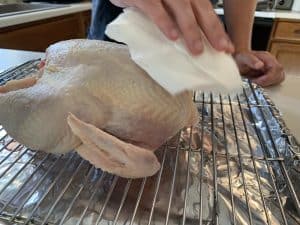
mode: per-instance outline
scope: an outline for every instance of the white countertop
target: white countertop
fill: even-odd
[[[300,20],[300,12],[283,10],[277,10],[275,11],[256,11],[255,13],[255,17],[260,18],[269,18],[273,19],[277,18],[286,19],[291,19]],[[217,9],[215,9],[215,12],[219,15],[224,15],[224,10],[221,8]]]
[[[266,91],[269,96],[281,112],[284,120],[287,126],[290,130],[292,134],[296,137],[297,140],[300,144],[300,93],[299,89],[300,83],[300,77],[291,75],[292,74],[287,74],[285,81],[280,85],[271,87],[266,89]]]
[[[44,58],[45,54],[41,52],[34,52],[28,51],[14,50],[4,49],[0,49],[0,73],[3,71],[16,66],[24,63],[30,60],[42,58]]]
[[[21,14],[8,16],[4,17],[0,17],[0,28],[2,27],[6,27],[19,24],[50,18],[65,15],[83,11],[90,10],[92,7],[92,3],[88,2],[84,2],[86,3],[82,3],[70,4],[65,7],[58,8],[34,12]]]

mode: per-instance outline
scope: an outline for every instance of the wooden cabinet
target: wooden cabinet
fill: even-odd
[[[89,27],[91,22],[91,11],[86,11],[82,13],[81,12],[84,29],[86,37],[87,36]]]
[[[285,40],[290,41],[300,41],[300,20],[299,22],[293,21],[287,22],[289,21],[279,21],[274,25],[276,26],[274,32],[274,38],[277,39]]]
[[[274,23],[268,49],[278,60],[285,68],[286,74],[291,75],[300,76],[300,20],[286,20],[278,19]]]
[[[49,45],[54,43],[58,41],[76,38],[86,38],[88,29],[90,22],[90,11],[86,11],[84,12],[76,13],[48,19],[23,24],[4,28],[0,28],[0,48],[5,48],[25,50],[38,51],[44,51]]]
[[[298,76],[300,77],[300,44],[287,43],[281,42],[274,42],[273,44],[272,42],[271,53],[277,58],[280,63],[284,65],[285,70],[286,74]]]

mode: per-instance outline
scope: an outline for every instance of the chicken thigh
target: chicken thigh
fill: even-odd
[[[41,70],[38,77],[28,77],[21,80],[8,82],[5,86],[0,87],[0,122],[9,134],[19,142],[32,149],[55,153],[65,153],[74,149],[84,158],[103,170],[125,177],[135,178],[154,175],[158,170],[160,165],[155,155],[154,151],[182,128],[197,123],[197,110],[193,103],[191,93],[187,92],[172,96],[154,81],[139,67],[131,60],[127,46],[119,44],[93,40],[70,40],[56,43],[47,49],[45,65]]]

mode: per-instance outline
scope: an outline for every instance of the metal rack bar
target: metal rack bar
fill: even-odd
[[[171,208],[172,201],[174,189],[176,177],[178,161],[179,153],[179,143],[181,134],[181,130],[178,135],[177,144],[176,155],[174,168],[172,180],[171,185],[169,200],[168,205],[166,216],[165,223],[165,225],[168,225],[170,212]]]
[[[17,161],[25,155],[25,153],[27,153],[29,149],[25,149],[11,164],[0,174],[0,178],[2,178],[7,172],[8,171],[14,166]],[[16,148],[17,151],[19,148]]]
[[[159,175],[158,173],[156,184],[155,191],[152,203],[152,208],[151,206],[150,214],[148,220],[148,224],[146,225],[151,225],[152,220],[154,211],[157,198],[160,185],[161,181],[162,174],[165,163],[166,156],[167,150],[167,143],[164,148],[163,157],[161,164],[161,167],[159,171]]]
[[[12,154],[16,152],[21,145],[20,144],[13,150],[9,152],[11,153],[9,153],[0,161],[0,165],[8,159]],[[13,139],[11,140],[0,149],[0,152],[5,149],[8,145],[14,141]]]
[[[49,158],[50,154],[47,154],[39,164],[38,164],[36,168],[32,173],[25,181],[20,187],[16,193],[11,197],[5,205],[1,208],[0,213],[0,214],[3,213],[4,209],[6,209],[6,208],[16,197],[21,191],[28,183],[37,172],[42,166],[48,158]]]
[[[220,100],[221,109],[223,128],[224,142],[225,152],[226,150],[226,155],[227,169],[229,186],[230,196],[232,214],[232,219],[233,225],[237,224],[236,223],[235,208],[234,197],[232,188],[232,184],[231,171],[229,161],[229,153],[227,139],[227,134],[225,122],[223,104],[222,97],[221,95],[219,96]]]
[[[119,207],[113,222],[113,225],[116,225],[119,218],[119,216],[124,204],[127,197],[128,192],[131,184],[132,183],[132,179],[128,179],[127,183],[125,187],[124,191]]]
[[[0,142],[4,140],[4,139],[8,137],[8,136],[7,132],[5,135],[0,138]],[[3,131],[5,129],[1,128],[0,131]],[[13,141],[12,137],[11,140]],[[3,149],[3,148],[4,147],[0,148]]]
[[[88,173],[85,177],[83,184],[81,186],[72,200],[69,205],[69,206],[63,216],[59,224],[59,225],[63,225],[72,208],[74,204],[78,198],[80,194],[85,187],[88,181],[88,180],[92,174],[94,167],[90,166]]]
[[[2,194],[5,189],[6,191],[6,189],[18,176],[22,171],[23,173],[24,168],[28,166],[31,161],[32,163],[32,161],[36,155],[36,153],[34,153],[30,158],[17,172],[6,184],[0,191],[0,195]]]
[[[300,214],[300,203],[294,188],[290,178],[287,171],[285,164],[283,161],[279,161],[279,164],[281,168],[281,170],[284,176],[288,187],[296,209],[298,213],[299,216]],[[274,140],[273,136],[270,129],[269,125],[266,120],[266,118],[261,108],[259,108],[259,110],[262,116],[264,122],[267,128],[267,132],[270,138],[272,146],[275,151],[276,156],[279,157],[281,156],[280,152],[279,152]],[[258,102],[258,99],[253,87],[253,86],[250,81],[249,84],[252,91],[254,94],[255,101]]]
[[[147,177],[143,178],[141,186],[139,191],[137,200],[135,206],[132,216],[131,220],[129,225],[133,225],[134,221],[139,205],[144,189],[146,181],[147,181]]]
[[[112,185],[111,184],[110,189],[107,195],[104,203],[100,211],[99,215],[95,224],[95,225],[99,225],[100,222],[102,218],[104,211],[105,210],[109,200],[110,200],[110,198],[117,183],[118,179],[118,178],[116,175],[113,180]]]
[[[204,173],[203,175],[204,167],[203,169],[204,165],[204,123],[205,119],[204,118],[205,108],[204,97],[204,93],[202,93],[202,99],[201,118],[201,154],[201,158],[199,174],[200,178],[199,195],[199,203],[200,201],[199,210],[199,225],[202,225],[203,223],[203,185],[203,181]]]
[[[265,160],[266,165],[271,178],[272,183],[271,183],[276,196],[277,202],[278,200],[280,210],[284,224],[284,225],[288,225],[285,213],[284,212],[282,201],[280,197],[279,192],[277,189],[275,180],[276,180],[273,172],[270,165],[269,161]],[[265,158],[267,154],[265,148],[266,147],[262,142],[263,140],[259,133],[256,123],[254,126],[255,132],[259,140],[261,146],[263,150],[263,152],[265,156]],[[243,90],[246,97],[247,105],[249,109],[250,113],[250,119],[253,121],[255,121],[250,106],[249,102],[250,102],[248,97],[246,94],[245,89]]]
[[[278,158],[277,157],[271,158],[266,157],[254,156],[252,157],[251,155],[247,156],[249,155],[243,155],[243,158],[246,159],[251,159],[253,158],[254,160],[261,161],[267,160],[271,162],[272,161],[283,161],[286,160],[282,157]],[[216,156],[226,158],[226,153],[218,152],[217,151]],[[230,153],[229,156],[231,159],[238,158],[238,154]]]
[[[17,209],[14,214],[11,218],[10,222],[13,222],[19,213],[22,209],[25,203],[29,200],[32,195],[39,187],[51,171],[59,161],[62,157],[61,155],[59,158],[57,158],[55,162],[49,167],[47,171],[39,181],[32,189],[31,191],[22,202]]]
[[[190,128],[189,145],[187,154],[188,154],[187,171],[186,184],[185,188],[184,201],[183,213],[182,220],[182,225],[185,225],[186,215],[187,202],[188,190],[189,190],[188,187],[190,180],[190,171],[189,166],[190,168],[191,154],[191,147],[192,131],[193,127],[190,127]]]
[[[258,172],[255,160],[254,159],[254,151],[251,144],[248,131],[241,104],[240,105],[240,100],[238,96],[237,97],[239,105],[239,107],[242,119],[245,130],[246,135],[249,148],[250,149],[252,162],[256,177],[256,179],[258,183],[258,187],[261,198],[263,205],[263,207],[267,222],[268,225],[272,224],[271,223],[267,209],[265,199],[263,195],[263,192],[261,186],[261,182],[260,177],[258,174]]]
[[[89,199],[88,202],[81,215],[80,218],[76,224],[76,225],[80,225],[82,222],[92,201],[94,200],[94,197],[103,181],[106,174],[104,171],[101,175],[101,176],[98,180]]]
[[[232,116],[233,127],[235,135],[236,141],[236,145],[238,153],[238,158],[240,166],[242,178],[243,184],[243,186],[246,202],[248,214],[248,218],[251,225],[253,224],[253,221],[250,207],[249,206],[249,200],[248,193],[246,187],[246,179],[245,179],[243,163],[241,155],[240,148],[239,139],[237,133],[236,125],[233,111],[232,104],[231,105],[230,103],[231,116]],[[231,103],[231,98],[229,95],[229,102]]]
[[[36,63],[40,61],[40,59],[35,59],[26,62],[18,66],[13,68],[14,69],[8,69],[8,70],[1,73],[0,85],[2,85],[6,83],[9,80],[15,79],[20,73],[21,71],[25,69],[27,70],[36,68]],[[24,76],[28,74],[24,73]],[[19,73],[15,73],[18,72],[19,72]]]
[[[214,128],[215,130],[214,123],[214,111],[213,96],[211,92],[210,96],[211,104],[210,103],[211,113],[211,138],[212,152],[213,170],[213,176],[214,194],[214,206],[213,213],[214,215],[213,220],[215,225],[218,225],[219,223],[219,214],[218,191],[218,185],[217,170],[216,159],[215,140],[215,136]]]
[[[35,212],[39,207],[42,202],[46,197],[52,189],[62,175],[66,170],[73,160],[74,156],[74,154],[72,154],[72,155],[68,160],[62,169],[57,175],[50,185],[48,187],[46,191],[43,195],[39,200],[35,206],[33,210],[32,210],[27,219],[25,222],[25,224],[27,224],[31,221],[33,216]]]
[[[42,225],[46,224],[48,219],[52,213],[56,206],[63,196],[67,190],[77,174],[78,174],[84,164],[85,161],[83,160],[81,160],[80,164],[78,166],[72,175],[73,176],[70,176],[69,180],[65,186],[59,194],[55,201],[54,202],[51,206],[49,210],[42,223],[40,224]]]

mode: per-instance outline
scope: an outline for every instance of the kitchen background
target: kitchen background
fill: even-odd
[[[195,97],[201,118],[201,129],[188,129],[181,133],[180,142],[167,145],[156,152],[163,167],[154,177],[131,180],[109,175],[91,166],[77,155],[72,153],[61,156],[32,151],[20,145],[7,135],[4,129],[0,124],[0,225],[25,224],[47,225],[55,224],[66,225],[95,224],[108,225],[131,224],[179,224],[183,225],[204,224],[248,224],[289,225],[300,224],[300,188],[299,148],[281,121],[281,116],[267,100],[260,90],[246,84],[245,95],[236,99],[218,96],[216,101],[221,103],[212,104],[212,95],[199,93]],[[22,4],[22,0],[0,0],[0,85],[11,79],[19,78],[36,70],[40,62],[34,59],[45,57],[44,52],[49,45],[58,41],[75,38],[85,38],[90,24],[92,6],[90,1],[54,1],[39,3]],[[300,83],[300,0],[258,1],[252,43],[253,49],[270,51],[284,66],[287,75],[285,82],[280,85],[265,90],[280,110],[290,131],[300,140],[300,93],[299,89]],[[222,18],[223,12],[221,0],[215,0],[216,13]],[[8,70],[11,66],[16,69]]]

